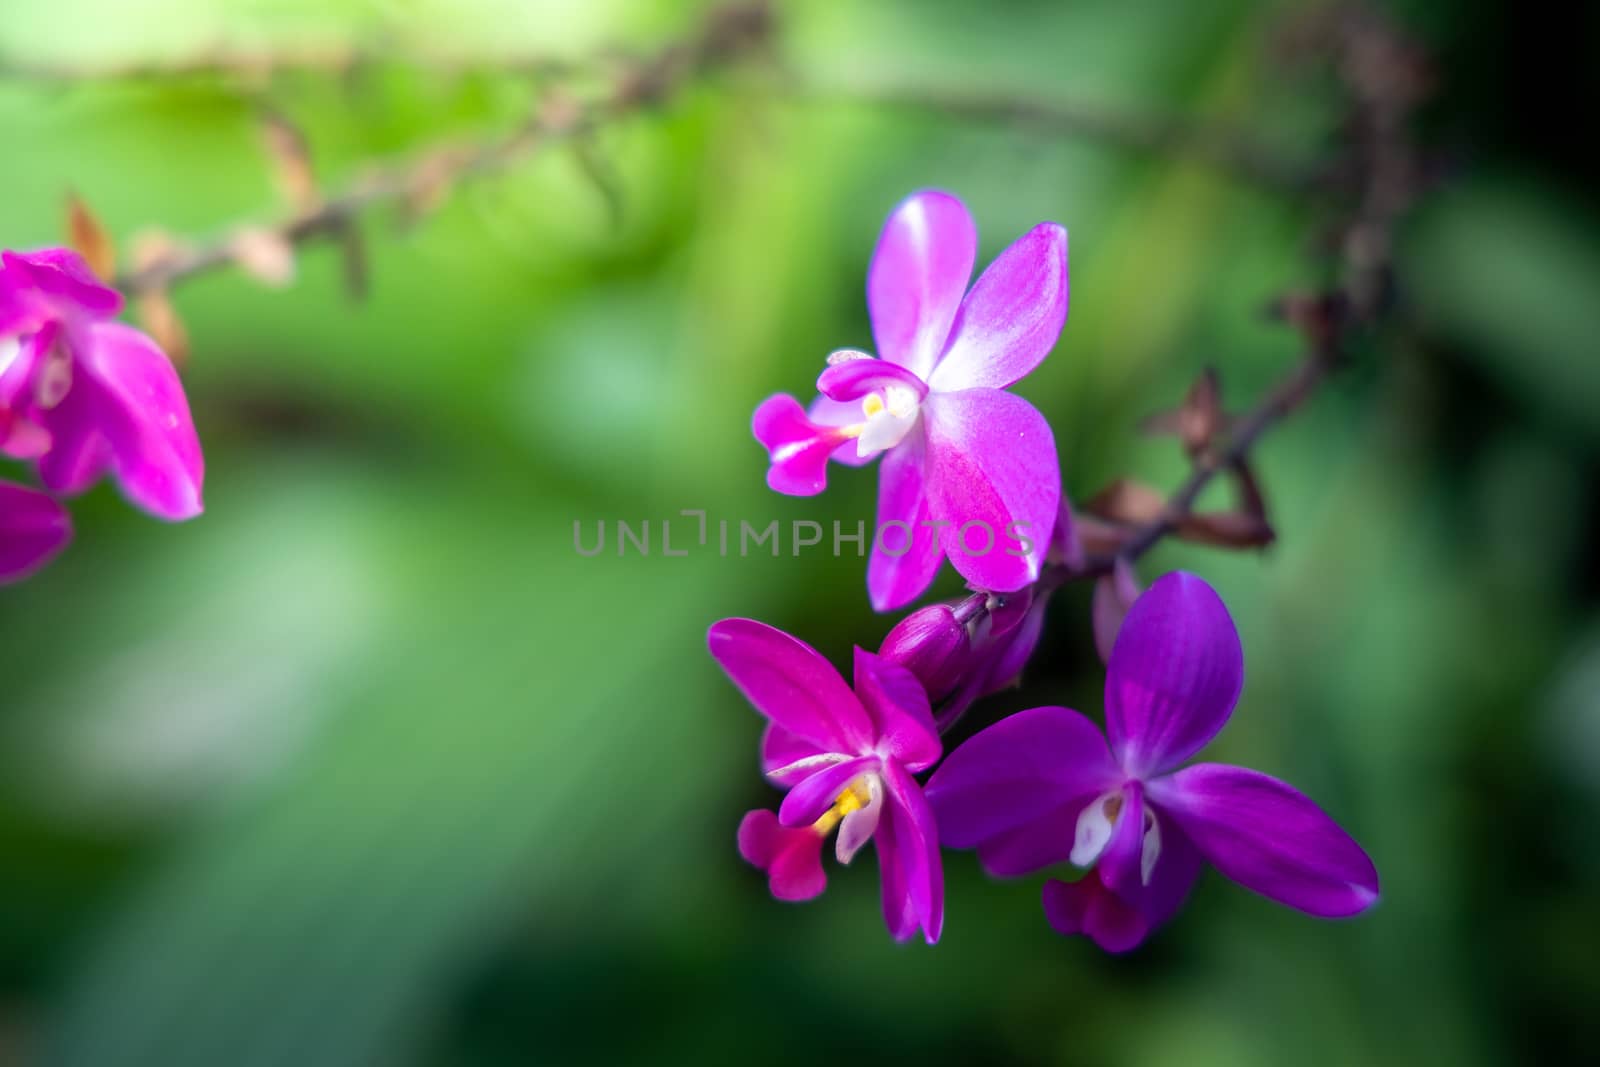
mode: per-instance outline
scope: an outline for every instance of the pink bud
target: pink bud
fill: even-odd
[[[1103,662],[1109,663],[1111,652],[1122,623],[1133,603],[1139,597],[1141,590],[1132,566],[1120,555],[1114,562],[1112,574],[1101,576],[1096,582],[1092,603],[1092,619],[1096,647]]]
[[[936,604],[919,609],[904,617],[886,636],[879,650],[879,655],[906,668],[921,682],[931,701],[936,702],[944,698],[960,684],[972,665],[971,642],[967,627],[950,604]]]

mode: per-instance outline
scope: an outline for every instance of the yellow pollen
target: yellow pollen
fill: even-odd
[[[1114,824],[1120,814],[1124,802],[1121,792],[1114,794],[1106,799],[1102,806],[1103,813],[1108,821]]]
[[[874,416],[885,410],[885,403],[880,395],[874,393],[868,395],[863,401],[862,407],[864,412],[869,419]]]
[[[837,797],[834,805],[814,823],[812,829],[824,837],[833,830],[845,816],[864,807],[871,800],[866,785],[858,779],[845,788]]]

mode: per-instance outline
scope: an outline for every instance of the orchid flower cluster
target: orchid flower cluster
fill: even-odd
[[[32,464],[42,490],[0,479],[0,582],[16,581],[35,572],[63,549],[73,534],[70,518],[60,499],[80,494],[109,474],[133,504],[159,518],[178,522],[200,514],[204,462],[185,394],[172,361],[148,335],[114,320],[123,306],[122,295],[99,280],[77,253],[61,247],[32,253],[0,253],[0,453]]]
[[[881,456],[877,522],[907,532],[899,552],[877,540],[867,571],[868,598],[880,612],[904,607],[923,595],[946,558],[971,587],[971,596],[914,610],[892,628],[876,652],[855,648],[851,683],[805,642],[757,621],[733,617],[709,628],[709,652],[768,724],[759,751],[766,779],[786,793],[777,809],[748,812],[737,831],[739,853],[766,874],[772,896],[789,902],[815,898],[827,885],[821,854],[830,834],[842,864],[872,841],[880,870],[884,918],[893,938],[938,941],[944,926],[943,848],[974,849],[985,872],[1010,879],[1069,864],[1076,876],[1046,880],[1041,894],[1045,918],[1059,934],[1087,936],[1107,952],[1131,951],[1176,913],[1207,863],[1247,889],[1317,917],[1353,917],[1378,900],[1378,876],[1368,854],[1318,806],[1286,783],[1250,769],[1189,762],[1226,724],[1243,690],[1243,653],[1234,624],[1218,593],[1193,573],[1169,573],[1141,592],[1128,562],[1120,559],[1094,590],[1094,630],[1106,671],[1103,729],[1078,711],[1050,706],[1022,710],[982,730],[947,754],[942,737],[976,699],[1015,683],[1038,644],[1050,591],[1084,559],[1065,498],[1051,428],[1034,406],[1007,390],[1047,357],[1065,324],[1068,306],[1068,233],[1045,222],[1015,241],[967,288],[977,252],[976,227],[960,199],[929,190],[910,196],[889,215],[869,268],[867,296],[877,356],[846,348],[829,357],[809,406],[783,394],[757,407],[752,430],[770,456],[769,487],[792,496],[822,492],[830,461],[856,467]],[[988,534],[976,550],[969,535],[976,525]]]

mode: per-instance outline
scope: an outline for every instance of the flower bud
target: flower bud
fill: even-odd
[[[963,680],[972,664],[971,641],[967,627],[951,604],[936,604],[919,609],[904,617],[886,636],[879,650],[879,655],[908,669],[922,684],[932,702],[936,703],[952,692]]]
[[[1133,603],[1139,597],[1141,590],[1135,572],[1123,556],[1115,559],[1112,574],[1100,576],[1095,585],[1092,603],[1093,632],[1097,649],[1102,662],[1109,664],[1112,649],[1121,626]]]

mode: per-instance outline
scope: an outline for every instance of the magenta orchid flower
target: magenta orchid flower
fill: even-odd
[[[28,577],[55,557],[71,539],[72,530],[70,519],[65,509],[49,495],[21,485],[0,481],[0,584],[15,582]]]
[[[1133,603],[1115,640],[1106,677],[1106,736],[1080,713],[1056,706],[1020,712],[973,736],[945,760],[926,788],[945,844],[976,849],[982,866],[995,876],[1018,876],[1064,861],[1093,870],[1078,882],[1049,881],[1043,895],[1047,920],[1062,934],[1085,934],[1109,952],[1129,951],[1178,909],[1206,861],[1232,880],[1270,899],[1319,917],[1346,917],[1364,911],[1378,899],[1377,871],[1361,847],[1312,801],[1281,781],[1245,768],[1202,763],[1178,769],[1224,726],[1244,682],[1242,652],[1232,620],[1218,595],[1197,576],[1180,572],[1163,576]]]
[[[854,691],[820,653],[797,639],[765,624],[745,619],[725,619],[711,626],[707,639],[711,653],[750,702],[770,722],[763,740],[762,759],[767,778],[788,791],[777,812],[753,811],[741,823],[738,838],[741,855],[768,874],[771,892],[781,900],[807,900],[821,893],[826,885],[820,859],[823,839],[837,828],[836,856],[846,864],[869,839],[875,842],[881,873],[883,911],[891,935],[903,941],[920,929],[929,945],[939,940],[943,922],[943,877],[934,817],[913,774],[931,766],[941,755],[941,744],[922,688],[908,671],[858,647],[854,654]]]
[[[167,520],[189,519],[202,511],[203,459],[182,385],[172,364],[153,340],[131,327],[111,321],[122,307],[122,296],[99,281],[75,252],[59,248],[24,254],[6,251],[0,259],[0,446],[12,457],[36,460],[40,482],[53,493],[81,493],[109,472],[136,506]]]
[[[868,568],[869,597],[876,610],[891,610],[911,602],[928,587],[945,557],[971,585],[988,591],[1017,592],[1037,579],[1057,510],[1060,478],[1050,426],[1031,404],[1005,390],[1042,362],[1059,337],[1068,309],[1068,246],[1066,229],[1053,223],[1039,224],[1006,249],[967,291],[977,247],[976,226],[959,198],[927,190],[908,197],[888,217],[869,270],[867,297],[878,358],[851,349],[834,352],[817,382],[821,396],[806,410],[790,395],[773,396],[756,408],[751,427],[772,458],[767,481],[776,492],[808,496],[824,490],[829,458],[854,465],[882,456],[875,540]]]

